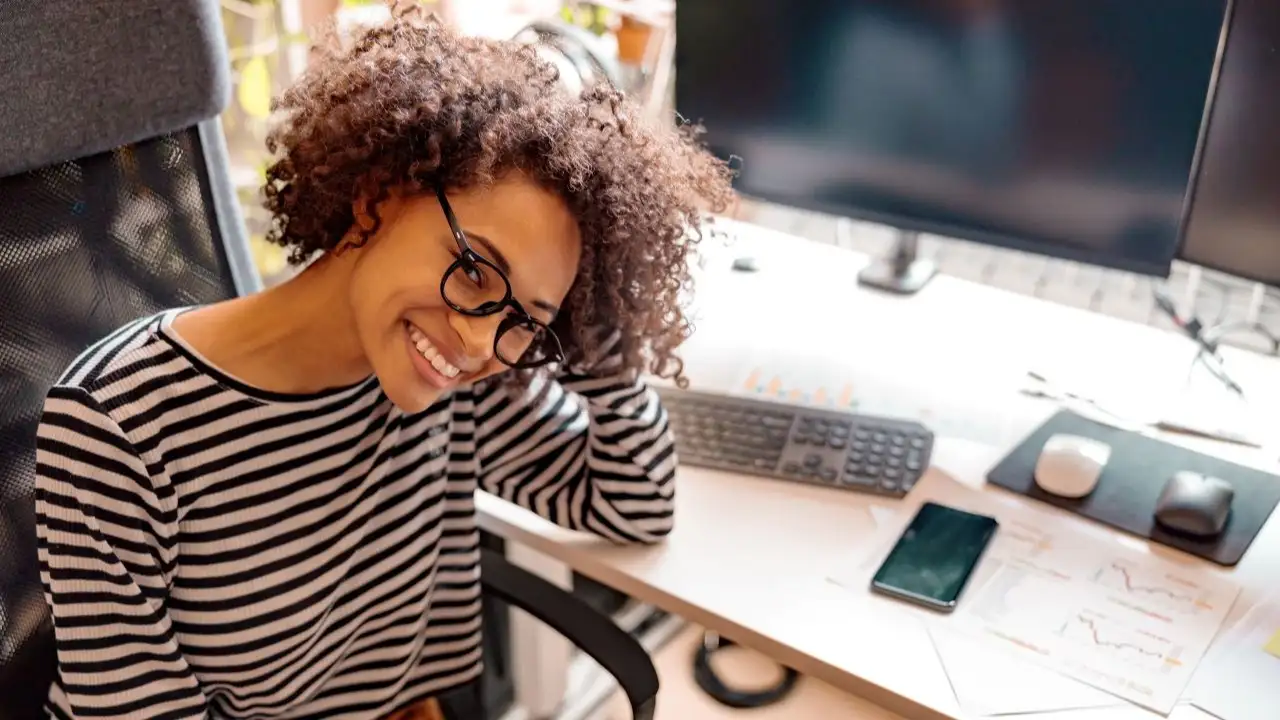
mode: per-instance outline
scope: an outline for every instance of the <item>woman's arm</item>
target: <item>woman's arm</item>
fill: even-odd
[[[666,415],[655,392],[642,381],[618,376],[567,374],[556,380],[537,380],[525,390],[505,388],[500,382],[476,391],[474,408],[481,488],[569,529],[590,531],[619,542],[655,542],[672,530],[676,457]]]
[[[53,616],[59,675],[49,699],[53,716],[94,719],[148,717],[207,718],[207,702],[178,645],[166,607],[168,574],[174,566],[175,546],[171,529],[176,522],[171,488],[155,488],[144,462],[119,426],[91,396],[80,388],[56,387],[50,391],[38,431],[36,465],[36,506],[41,578]]]

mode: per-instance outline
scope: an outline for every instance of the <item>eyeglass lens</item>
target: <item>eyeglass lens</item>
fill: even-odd
[[[509,283],[499,269],[483,259],[460,258],[449,271],[442,286],[443,297],[451,306],[463,313],[475,315],[487,315],[503,311],[510,300]],[[499,326],[495,343],[495,351],[500,361],[510,366],[527,366],[541,364],[554,360],[553,340],[547,327],[530,319],[513,313],[504,318]]]

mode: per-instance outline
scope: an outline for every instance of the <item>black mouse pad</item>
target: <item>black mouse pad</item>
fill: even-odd
[[[1238,563],[1280,500],[1280,477],[1147,437],[1095,422],[1065,409],[1048,420],[988,472],[987,482],[1164,545],[1170,546],[1225,566],[1233,566]],[[1223,532],[1218,537],[1202,540],[1171,533],[1156,524],[1153,515],[1159,497],[1168,478],[1181,469],[1216,476],[1231,483],[1235,492],[1231,512]],[[1063,498],[1043,492],[1034,482],[1033,473],[1041,449],[1050,437],[1058,433],[1083,436],[1109,444],[1113,451],[1094,492],[1082,499]]]

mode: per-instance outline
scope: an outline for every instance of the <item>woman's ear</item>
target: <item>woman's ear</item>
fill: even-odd
[[[368,195],[363,194],[352,202],[352,226],[347,233],[335,248],[336,253],[340,254],[348,250],[363,247],[383,228],[391,221],[399,207],[399,194],[391,191],[387,198],[375,204],[370,200]]]
[[[382,207],[375,208],[367,197],[362,196],[353,201],[352,210],[354,226],[351,230],[363,235],[372,233],[376,231],[381,223],[382,214],[387,203],[383,203]]]

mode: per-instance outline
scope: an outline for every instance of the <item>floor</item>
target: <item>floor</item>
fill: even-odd
[[[803,678],[789,697],[777,705],[761,709],[737,710],[719,705],[702,692],[692,679],[691,666],[693,654],[702,637],[701,628],[690,626],[653,656],[660,678],[660,689],[655,720],[781,720],[786,719],[821,720],[904,720],[900,716],[848,694],[814,678]],[[721,651],[713,660],[715,669],[726,682],[733,682],[744,688],[770,686],[780,677],[778,667],[762,655],[740,647]],[[616,695],[593,720],[629,720],[631,716],[624,698]]]

